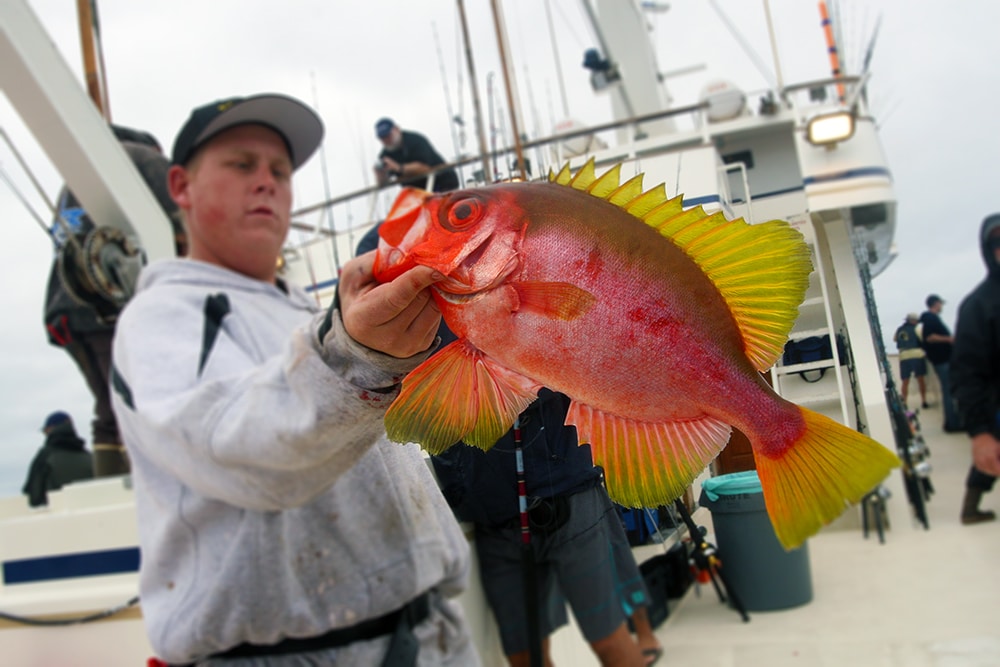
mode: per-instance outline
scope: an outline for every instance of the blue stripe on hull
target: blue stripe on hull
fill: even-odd
[[[36,583],[63,579],[137,572],[139,568],[140,554],[138,546],[119,549],[80,553],[7,561],[3,563],[3,576],[5,584]]]

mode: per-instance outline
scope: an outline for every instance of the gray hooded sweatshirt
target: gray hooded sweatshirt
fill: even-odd
[[[337,312],[321,346],[318,333],[324,315],[301,289],[284,290],[210,264],[183,259],[158,262],[143,272],[137,293],[120,318],[114,343],[113,404],[133,464],[141,551],[141,596],[149,640],[160,658],[177,663],[191,662],[241,643],[271,644],[289,637],[309,637],[385,615],[427,590],[454,596],[464,587],[469,567],[468,543],[442,497],[418,447],[387,442],[382,420],[400,379],[422,359],[399,360],[361,346],[346,335]],[[420,664],[466,664],[470,649],[462,618],[451,618],[451,626],[426,637],[434,652],[422,650]],[[252,660],[244,664],[346,664],[349,659],[331,651],[311,662]]]

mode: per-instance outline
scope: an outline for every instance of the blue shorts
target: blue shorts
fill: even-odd
[[[542,638],[547,637],[559,627],[567,623],[566,602],[570,605],[584,637],[591,643],[609,636],[631,615],[635,607],[649,605],[649,595],[632,553],[619,517],[602,486],[598,486],[569,497],[569,517],[562,527],[547,535],[532,533],[531,552],[534,556],[537,579],[539,622]],[[501,640],[506,656],[529,650],[524,581],[524,553],[519,526],[487,527],[477,526],[475,542],[484,592],[497,620]]]
[[[925,376],[927,372],[926,358],[917,358],[913,359],[900,360],[900,375],[901,379],[907,379],[912,375],[919,377]]]

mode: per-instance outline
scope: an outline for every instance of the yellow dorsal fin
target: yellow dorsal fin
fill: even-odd
[[[627,181],[610,194],[608,198],[609,202],[621,208],[625,208],[638,197],[642,194],[642,190],[643,174],[640,173]]]
[[[620,176],[621,164],[619,163],[600,176],[587,190],[591,194],[596,197],[603,199],[607,199],[619,186],[620,182]]]
[[[560,185],[569,185],[572,178],[572,173],[567,162],[557,174],[553,173],[550,168],[549,177],[549,181],[554,182]]]
[[[596,179],[595,162],[592,157],[573,177],[570,182],[571,187],[580,190],[585,191],[593,184]]]
[[[709,215],[700,205],[684,211],[681,196],[668,200],[663,183],[643,194],[641,174],[620,185],[621,164],[617,164],[599,177],[593,178],[594,162],[591,158],[575,177],[570,177],[568,163],[556,176],[551,173],[548,180],[586,191],[619,207],[654,228],[684,251],[702,270],[724,297],[743,336],[745,354],[757,370],[762,371],[773,365],[782,352],[808,285],[808,276],[812,269],[808,248],[801,234],[784,221],[776,220],[750,226],[740,218],[728,221],[720,211]]]
[[[635,217],[642,218],[658,207],[668,202],[665,185],[661,183],[655,187],[637,197],[627,204],[626,210]],[[678,202],[678,212],[680,209],[680,203]]]

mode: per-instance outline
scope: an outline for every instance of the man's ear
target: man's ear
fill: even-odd
[[[186,210],[190,208],[190,199],[188,191],[189,182],[189,177],[187,169],[178,165],[172,165],[169,169],[167,175],[167,183],[169,194],[177,204],[179,208]]]

